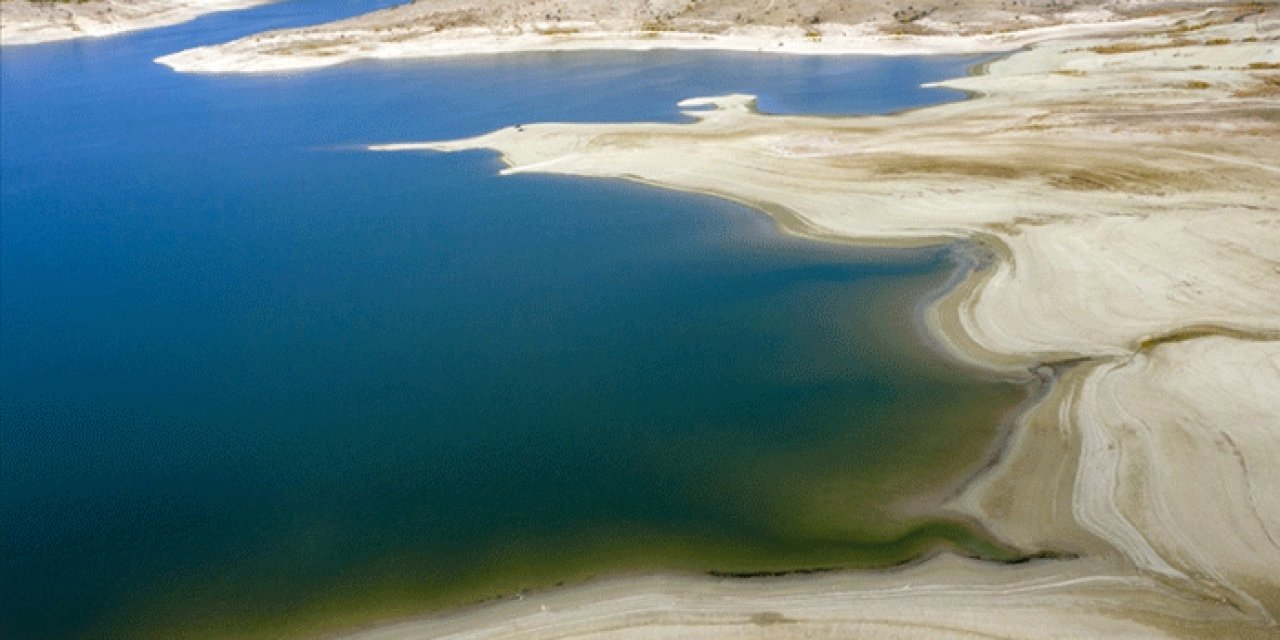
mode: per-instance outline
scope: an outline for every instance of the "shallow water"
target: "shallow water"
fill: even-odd
[[[547,54],[444,61],[355,64],[315,72],[262,77],[182,77],[150,62],[156,55],[271,28],[331,19],[391,2],[290,2],[120,38],[3,50],[0,77],[1,313],[0,504],[0,630],[6,638],[296,635],[610,572],[666,570],[746,572],[894,563],[944,541],[976,553],[998,553],[959,525],[891,517],[892,501],[940,486],[980,461],[1020,388],[975,378],[932,352],[913,328],[914,307],[956,267],[948,250],[866,251],[781,237],[764,216],[732,203],[627,184],[540,176],[498,177],[492,155],[371,154],[356,144],[465,136],[524,121],[677,120],[679,99],[733,92],[758,93],[767,112],[881,113],[960,97],[917,85],[964,73],[973,58],[812,58],[675,52]]]

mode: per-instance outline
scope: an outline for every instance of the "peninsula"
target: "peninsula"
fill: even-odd
[[[409,3],[328,24],[256,34],[229,43],[197,48],[162,57],[158,61],[184,73],[273,72],[329,66],[358,59],[397,59],[532,51],[689,49],[757,51],[798,54],[916,54],[1003,51],[1054,38],[1121,31],[1164,21],[1169,11],[1214,4],[1152,2],[1148,0],[1047,0],[962,0],[924,4],[825,0],[654,0],[619,2],[588,0],[567,3],[554,0],[511,1],[445,0]]]
[[[0,5],[0,45],[22,45],[90,37],[102,37],[126,32],[172,25],[188,21],[209,13],[241,9],[267,3],[274,0],[1,0]]]

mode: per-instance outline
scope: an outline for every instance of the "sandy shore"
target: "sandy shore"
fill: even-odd
[[[505,129],[467,140],[377,146],[384,151],[495,149],[504,156],[508,173],[537,172],[627,179],[759,204],[792,233],[860,242],[889,243],[972,239],[988,249],[993,259],[927,310],[929,325],[958,358],[1006,375],[1049,379],[1051,391],[1022,417],[1001,458],[952,501],[950,510],[982,521],[1001,539],[1027,550],[1065,553],[1064,559],[1007,567],[941,556],[906,570],[741,582],[679,577],[620,579],[376,630],[361,638],[660,637],[1273,637],[1280,633],[1280,258],[1280,49],[1280,15],[1259,4],[1173,17],[1143,35],[1045,42],[993,63],[981,74],[942,84],[979,95],[969,101],[881,117],[831,118],[762,116],[749,95],[686,100],[692,124],[539,124]]]
[[[677,31],[645,32],[626,24],[576,26],[572,35],[544,35],[534,28],[518,33],[495,33],[488,29],[456,29],[446,34],[424,33],[392,40],[369,39],[367,31],[353,30],[279,32],[256,36],[221,45],[201,47],[158,58],[157,62],[186,73],[267,73],[326,67],[364,59],[398,59],[547,51],[622,50],[709,50],[763,52],[809,55],[905,55],[990,52],[1014,49],[1028,44],[1079,33],[1101,33],[1131,29],[1157,21],[1156,18],[1110,23],[1065,24],[983,36],[941,35],[894,37],[865,26],[829,26],[820,40],[805,38],[803,29],[782,27],[747,27],[716,34]]]
[[[101,0],[46,2],[32,2],[28,0],[4,0],[0,5],[0,44],[7,45],[33,44],[86,37],[103,37],[130,31],[166,26],[188,21],[209,13],[241,9],[267,3],[275,0]]]
[[[1245,639],[1268,637],[1267,631],[1248,624],[1238,612],[1178,591],[1140,574],[1116,575],[1102,561],[1037,561],[1013,567],[995,567],[977,561],[941,556],[926,563],[891,572],[729,580],[706,577],[670,576],[604,580],[470,609],[446,617],[409,621],[351,634],[349,640],[416,640],[424,638],[457,640],[595,638],[611,639],[810,638],[958,639],[975,638],[1145,638],[1202,635]]]
[[[680,49],[758,51],[799,54],[915,54],[1005,51],[1045,40],[1142,28],[1166,19],[1143,0],[1008,3],[995,0],[968,0],[920,8],[862,1],[808,0],[773,2],[730,0],[620,2],[589,0],[567,3],[545,0],[512,1],[446,0],[409,4],[323,25],[258,34],[228,43],[188,50],[156,60],[184,73],[261,73],[324,67],[362,59],[398,59],[538,51]]]

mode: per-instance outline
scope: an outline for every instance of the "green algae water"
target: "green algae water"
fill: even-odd
[[[681,98],[737,92],[759,93],[764,110],[809,113],[885,112],[959,97],[918,84],[964,73],[974,59],[807,58],[695,53],[537,55],[449,61],[358,64],[309,73],[256,77],[187,77],[150,63],[156,55],[270,28],[327,20],[388,3],[290,2],[121,38],[3,50],[0,155],[3,236],[0,428],[0,634],[7,638],[304,637],[601,575],[663,570],[747,574],[896,564],[941,546],[995,558],[1004,553],[962,524],[909,516],[901,506],[946,489],[984,462],[1020,388],[979,378],[938,357],[915,327],[918,305],[960,265],[949,249],[867,251],[788,238],[759,213],[723,201],[622,183],[539,176],[500,177],[490,155],[366,154],[360,143],[459,137],[530,121],[675,120]]]

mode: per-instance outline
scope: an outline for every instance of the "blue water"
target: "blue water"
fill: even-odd
[[[918,84],[963,74],[973,58],[815,58],[673,52],[548,54],[350,65],[305,73],[255,77],[183,77],[150,62],[157,55],[264,30],[331,20],[392,2],[287,2],[123,37],[0,51],[0,481],[0,630],[5,638],[172,637],[303,634],[612,571],[665,569],[745,571],[896,562],[942,541],[965,546],[969,534],[951,524],[877,521],[876,509],[978,456],[1019,390],[977,379],[937,358],[910,329],[914,305],[955,267],[949,251],[868,252],[781,237],[762,215],[731,203],[626,184],[539,176],[499,177],[493,155],[372,154],[358,148],[367,143],[461,137],[524,121],[679,121],[676,103],[686,97],[756,92],[766,112],[881,113],[959,97]]]

